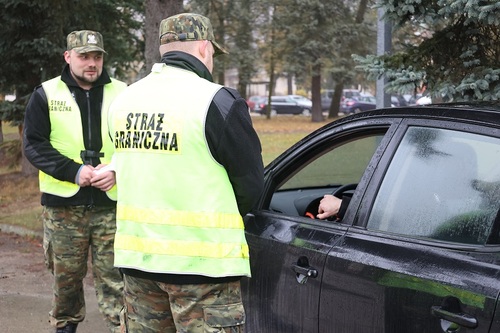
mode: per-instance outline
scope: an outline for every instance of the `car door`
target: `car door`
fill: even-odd
[[[299,114],[303,111],[304,107],[296,100],[293,97],[289,96],[285,96],[286,111],[283,113],[292,114]]]
[[[319,315],[320,332],[360,333],[364,332],[385,333],[493,332],[492,325],[499,327],[498,318],[493,322],[500,290],[500,220],[499,215],[500,199],[500,141],[498,129],[485,129],[469,124],[454,124],[443,121],[433,121],[431,128],[429,121],[407,120],[402,125],[373,173],[365,193],[351,202],[344,220],[353,225],[328,254],[323,275]]]
[[[293,99],[287,96],[277,96],[272,98],[272,107],[275,111],[276,109],[277,114],[296,114],[301,112],[302,110],[301,109]]]
[[[272,110],[275,110],[277,114],[281,114],[286,113],[287,108],[286,99],[283,97],[272,97],[271,106],[272,104]]]
[[[384,136],[390,126],[389,119],[381,123],[352,122],[349,136],[343,131],[341,125],[319,133],[305,144],[298,145],[266,170],[265,191],[258,209],[244,218],[251,259],[252,278],[243,280],[242,287],[245,306],[248,312],[246,332],[318,332],[319,304],[324,267],[327,255],[333,246],[342,240],[349,226],[343,223],[313,219],[304,216],[310,203],[321,198],[344,184],[359,183],[376,150],[383,146]]]

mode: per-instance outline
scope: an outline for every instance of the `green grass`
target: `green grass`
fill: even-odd
[[[273,160],[288,148],[301,139],[305,136],[303,133],[290,133],[278,135],[270,133],[264,133],[258,136],[261,140],[262,148],[262,156],[264,164],[265,165],[269,164]]]
[[[253,123],[261,142],[262,148],[262,155],[264,166],[268,164],[287,149],[313,131],[318,128],[326,124],[328,121],[312,123],[309,117],[295,116],[282,116],[269,119],[264,118],[266,117],[253,117]]]

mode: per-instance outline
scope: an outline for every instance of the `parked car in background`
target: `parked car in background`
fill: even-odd
[[[395,107],[408,106],[409,104],[405,97],[401,95],[391,95],[391,106]]]
[[[271,117],[280,114],[290,114],[295,115],[300,114],[306,116],[310,116],[312,108],[312,102],[310,105],[302,101],[298,101],[290,95],[283,96],[271,96]],[[265,114],[267,106],[267,99],[261,104],[259,105],[260,109],[258,112],[262,114]]]
[[[329,109],[331,105],[334,92],[334,90],[329,89],[331,90],[323,90],[321,94],[321,100],[322,110],[324,111]],[[353,89],[343,89],[343,91],[340,102],[342,102],[346,99],[350,99],[354,98],[355,99],[361,96],[361,92],[359,90]]]
[[[349,98],[358,98],[362,96],[361,92],[359,90],[353,89],[343,89],[342,100]]]
[[[500,105],[499,101],[488,105],[459,104],[418,106],[373,110],[341,118],[326,125],[298,142],[266,167],[264,190],[256,207],[243,218],[250,251],[252,278],[242,280],[243,303],[251,315],[246,318],[245,331],[249,333],[271,332],[346,333],[441,333],[446,332],[469,333],[500,333]],[[316,216],[318,204],[325,194],[332,194],[350,202],[342,219],[320,220],[307,216]]]
[[[372,96],[360,96],[358,97],[348,98],[341,102],[340,111],[346,114],[350,114],[357,113],[362,111],[371,110],[376,108],[376,98]]]
[[[402,95],[403,96],[407,102],[407,105],[410,106],[416,105],[416,101],[420,96],[421,95],[409,94]]]
[[[298,104],[308,108],[312,108],[312,100],[304,96],[300,95],[287,95],[294,99]]]
[[[330,108],[334,90],[329,89],[331,90],[323,90],[321,93],[321,103],[322,109],[323,111],[328,110]]]
[[[260,109],[260,105],[266,100],[266,97],[264,96],[250,96],[247,100],[247,105],[248,105],[251,112],[256,112]]]

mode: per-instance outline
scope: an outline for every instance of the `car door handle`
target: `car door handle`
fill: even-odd
[[[442,319],[455,323],[463,327],[468,328],[476,328],[478,324],[476,318],[464,313],[457,313],[446,310],[441,306],[431,306],[431,313],[435,316]]]
[[[299,274],[301,274],[307,277],[316,278],[318,275],[318,271],[315,269],[311,267],[303,267],[296,264],[294,265],[292,265],[292,267],[293,271]]]

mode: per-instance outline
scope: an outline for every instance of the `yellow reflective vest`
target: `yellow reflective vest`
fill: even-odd
[[[157,63],[147,77],[130,86],[113,104],[110,111],[111,129],[115,144],[115,166],[118,188],[117,215],[117,232],[115,238],[115,266],[155,273],[200,275],[212,277],[241,276],[250,276],[249,253],[245,237],[243,221],[239,213],[233,189],[224,167],[215,161],[206,142],[204,124],[210,103],[221,86],[199,77],[193,72]]]
[[[82,122],[79,108],[66,84],[61,80],[60,76],[42,83],[48,101],[49,115],[51,126],[50,141],[53,147],[62,154],[74,160],[75,162],[82,163],[80,152],[85,149],[84,143],[82,126],[78,125]],[[113,144],[109,139],[107,115],[109,106],[116,96],[127,87],[125,83],[111,78],[112,83],[104,85],[102,108],[101,131],[103,145],[101,149],[105,156],[101,159],[101,163],[106,164],[110,163],[112,155],[114,151]],[[39,177],[40,191],[62,197],[70,197],[76,194],[80,188],[76,183],[59,180],[39,170]],[[116,200],[116,185],[112,189],[106,192],[110,199]]]

